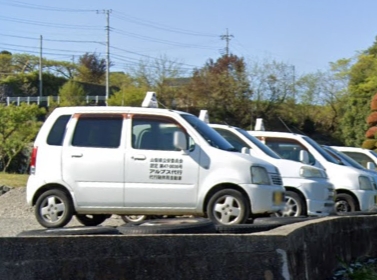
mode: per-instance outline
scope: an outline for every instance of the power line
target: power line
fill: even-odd
[[[0,20],[14,22],[31,25],[35,25],[47,27],[76,29],[96,30],[98,30],[102,27],[97,26],[79,25],[60,24],[54,23],[43,22],[30,20],[20,19],[2,16],[0,14]]]
[[[196,36],[213,37],[217,37],[217,35],[208,33],[204,33],[200,32],[187,30],[178,28],[172,27],[158,23],[135,17],[118,12],[114,12],[116,18],[130,22],[132,22],[139,25],[150,27],[155,29],[164,30],[170,32],[188,35]]]
[[[0,3],[4,5],[22,8],[27,8],[31,9],[44,10],[62,12],[92,12],[96,10],[77,9],[61,8],[52,7],[48,6],[31,4],[18,1],[13,1],[12,3],[1,1],[0,2]]]

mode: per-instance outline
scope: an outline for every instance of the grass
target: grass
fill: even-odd
[[[4,186],[3,185],[10,187],[25,187],[29,176],[29,174],[13,174],[2,172],[0,172],[0,186]]]

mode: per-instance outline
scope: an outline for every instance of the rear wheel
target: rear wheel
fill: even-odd
[[[91,215],[79,214],[75,214],[76,218],[82,225],[87,226],[95,226],[99,225],[105,221],[109,216],[107,215],[101,214]]]
[[[149,217],[146,215],[121,215],[122,220],[127,223],[136,222],[140,222],[145,220]]]
[[[56,189],[52,189],[45,192],[41,194],[36,203],[35,208],[35,215],[37,220],[43,227],[50,228],[56,228],[63,227],[69,223],[72,218],[74,210],[73,205],[71,200],[66,193],[60,190]]]
[[[352,212],[356,211],[356,203],[354,199],[351,195],[342,193],[336,195],[335,204],[335,211],[338,213]]]
[[[249,216],[250,211],[250,207],[248,202],[245,198],[239,191],[231,189],[225,189],[215,193],[210,199],[207,206],[207,215],[214,223],[226,225],[239,224],[244,224],[247,220]]]

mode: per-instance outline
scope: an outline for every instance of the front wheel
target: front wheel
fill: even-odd
[[[335,204],[335,209],[336,213],[352,212],[356,211],[356,203],[354,199],[351,195],[342,193],[336,195]]]
[[[60,190],[56,189],[52,189],[45,192],[41,194],[36,203],[35,208],[35,215],[37,220],[43,227],[50,228],[56,228],[63,227],[69,223],[72,218],[74,210],[73,205],[71,200],[66,193]]]
[[[284,210],[282,211],[276,212],[275,215],[279,217],[297,217],[302,216],[307,214],[305,208],[305,202],[297,193],[290,191],[286,191],[285,198],[285,203]]]
[[[95,226],[99,225],[105,221],[109,216],[104,214],[89,215],[81,214],[75,214],[76,218],[82,225],[87,226]]]
[[[210,199],[207,206],[207,212],[208,218],[212,220],[214,223],[226,225],[240,224],[244,224],[247,220],[249,216],[250,211],[250,207],[248,202],[246,199],[239,191],[231,189],[225,189],[215,193]]]

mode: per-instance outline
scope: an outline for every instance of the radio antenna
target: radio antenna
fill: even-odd
[[[291,130],[286,124],[279,116],[278,118],[281,122],[286,128],[290,133],[293,133]]]

